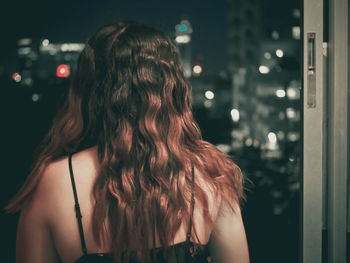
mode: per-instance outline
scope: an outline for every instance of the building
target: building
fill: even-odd
[[[257,144],[258,143],[254,135],[254,121],[252,116],[255,111],[255,84],[256,68],[259,62],[260,48],[261,22],[260,24],[261,11],[257,1],[251,1],[229,0],[228,19],[229,24],[228,33],[228,51],[229,61],[228,70],[231,77],[232,93],[232,108],[231,113],[232,117],[232,121],[239,124],[237,128],[232,133],[232,146],[235,151],[243,147],[245,138]]]
[[[228,39],[229,71],[232,78],[232,104],[235,120],[239,123],[238,128],[233,131],[233,148],[238,149],[244,145],[248,146],[253,145],[262,149],[263,158],[280,158],[289,151],[293,144],[298,143],[300,136],[300,112],[299,108],[300,104],[299,95],[301,84],[298,75],[299,66],[300,15],[300,9],[291,9],[288,16],[281,22],[275,17],[279,15],[277,11],[275,16],[267,16],[259,1],[251,1],[229,0],[228,21],[229,19]],[[272,12],[271,5],[267,11]],[[286,28],[291,28],[287,32]]]
[[[191,39],[191,35],[193,31],[191,23],[187,19],[183,19],[180,23],[175,26],[175,42],[177,45],[179,49],[180,53],[180,59],[184,70],[184,74],[186,78],[190,78],[192,75],[192,68]]]
[[[85,45],[81,43],[50,43],[48,39],[44,39],[37,41],[29,38],[19,39],[17,52],[18,58],[18,70],[13,75],[14,81],[18,83],[19,86],[26,87],[32,87],[37,88],[43,83],[50,85],[58,84],[63,79],[67,79],[76,68],[79,56]]]

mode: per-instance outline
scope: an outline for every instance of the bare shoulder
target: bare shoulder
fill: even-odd
[[[79,234],[77,227],[74,208],[74,200],[72,186],[69,173],[68,157],[63,157],[48,164],[45,168],[31,200],[22,211],[18,227],[17,242],[17,253],[19,262],[28,262],[27,258],[29,254],[35,258],[40,257],[40,259],[31,262],[43,262],[44,257],[46,262],[58,262],[59,257],[65,262],[72,262],[81,254]],[[91,213],[91,204],[90,200],[91,186],[93,185],[97,162],[97,156],[95,156],[95,149],[89,149],[72,155],[72,163],[74,172],[74,176],[82,212],[84,215],[83,221],[89,225],[89,220]]]
[[[211,225],[207,224],[205,216],[209,216],[215,223],[218,212],[220,202],[218,198],[217,190],[206,180],[204,175],[200,173],[201,172],[194,168],[195,178],[195,182],[201,189],[205,193],[208,203],[208,207],[206,208],[203,207],[204,204],[199,200],[197,198],[195,194],[194,218],[194,224],[197,230],[201,229],[197,233],[200,243],[205,244],[207,243],[210,237],[213,230]]]
[[[68,157],[66,156],[47,164],[41,176],[40,181],[32,198],[31,205],[37,207],[37,210],[47,214],[54,213],[64,208],[65,204],[71,204],[73,200],[72,197],[72,186],[69,173]],[[95,156],[96,148],[91,148],[78,153],[77,153],[72,156],[72,163],[74,176],[76,183],[79,187],[82,194],[86,192],[85,187],[93,183],[93,179],[96,173],[97,165],[97,157]]]
[[[213,233],[214,239],[216,243],[216,249],[221,258],[222,262],[242,262],[249,263],[249,254],[245,230],[244,224],[242,219],[241,210],[238,202],[233,200],[231,204],[233,209],[223,202],[221,203],[218,214],[216,219]]]
[[[70,180],[67,180],[69,173],[68,157],[65,156],[48,164],[44,171],[41,179],[40,184],[42,188],[48,188],[49,190],[53,190],[59,188],[59,186],[66,186],[68,181],[70,186]],[[86,174],[86,177],[93,173],[91,172],[96,170],[97,166],[96,148],[90,148],[72,155],[72,167],[74,175],[74,178],[78,179],[82,174]],[[87,170],[90,173],[86,173]]]
[[[221,201],[221,196],[217,189],[212,185],[206,181],[203,175],[196,169],[195,170],[195,181],[206,194],[208,198],[209,206],[209,212],[210,210],[213,217],[214,218],[216,218],[216,215],[219,210]]]

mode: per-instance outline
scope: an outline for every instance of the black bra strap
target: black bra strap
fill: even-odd
[[[86,245],[84,235],[83,229],[82,220],[81,221],[82,215],[80,209],[76,188],[73,172],[72,165],[72,156],[70,153],[68,156],[69,165],[69,169],[70,175],[73,191],[75,202],[75,206],[76,216],[78,223],[80,237],[83,254],[86,255],[87,253]]]
[[[188,244],[190,241],[192,226],[192,222],[194,206],[195,202],[194,195],[194,167],[192,165],[192,187],[191,204],[191,213],[188,229],[186,241]]]

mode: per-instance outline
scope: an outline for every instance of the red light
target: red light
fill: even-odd
[[[14,81],[19,82],[21,81],[21,75],[17,72],[16,72],[12,74],[12,77]]]
[[[62,78],[67,78],[70,74],[70,73],[68,65],[64,64],[62,64],[58,66],[56,70],[56,76]]]

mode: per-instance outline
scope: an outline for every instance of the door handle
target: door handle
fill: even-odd
[[[316,73],[315,52],[315,45],[316,33],[312,32],[308,32],[310,33],[307,33],[307,64],[307,108],[315,108],[316,106]]]

